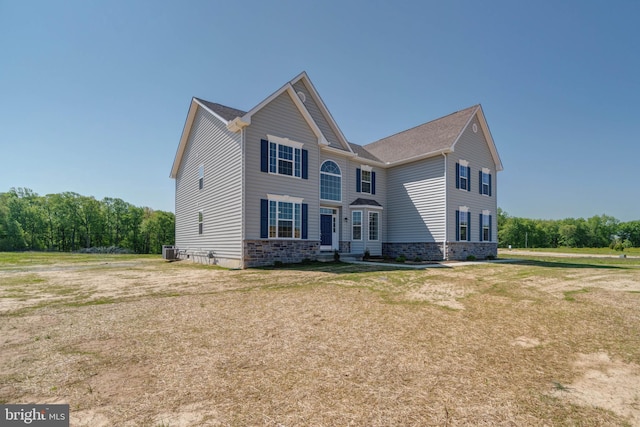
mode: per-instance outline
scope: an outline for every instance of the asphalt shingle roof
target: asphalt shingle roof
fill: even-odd
[[[358,155],[358,157],[376,161],[380,162],[381,160],[365,149],[361,146],[353,143],[349,143],[350,147],[351,147],[352,151]]]
[[[246,112],[241,110],[230,107],[225,106],[221,104],[215,103],[210,102],[199,98],[194,98],[203,104],[208,108],[220,116],[225,120],[230,121],[238,117],[245,116]]]
[[[360,198],[355,199],[350,205],[351,206],[381,206],[376,200],[370,199]]]
[[[473,114],[479,106],[475,105],[468,108],[437,119],[366,145],[363,148],[384,162],[391,163],[434,152],[452,147],[458,136]]]

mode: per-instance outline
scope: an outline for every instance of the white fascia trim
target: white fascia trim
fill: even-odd
[[[304,198],[294,197],[287,195],[281,195],[267,194],[268,201],[269,200],[284,202],[296,203],[300,204],[303,202]]]
[[[201,107],[211,114],[222,122],[226,124],[230,123],[229,122],[216,113],[210,109],[205,105],[197,100],[198,99],[193,98],[193,101],[199,105]]]
[[[342,146],[351,152],[353,152],[346,138],[342,132],[322,99],[305,71],[304,71],[291,81],[291,85],[301,80],[304,80],[304,83],[308,83],[307,88],[311,93],[325,118],[328,118],[329,125],[331,126],[338,137]]]
[[[446,154],[450,153],[454,150],[447,148],[436,151],[432,152],[418,155],[413,157],[401,160],[394,162],[389,162],[385,163],[385,167],[392,167],[401,165],[417,161]]]
[[[353,212],[353,211],[369,209],[374,209],[381,210],[385,209],[381,206],[371,205],[358,205],[356,206],[350,206],[351,211]]]
[[[324,145],[320,147],[322,151],[330,152],[332,153],[339,154],[345,157],[356,157],[357,155],[356,153],[352,152],[348,152],[344,150],[329,146],[330,145]]]
[[[180,166],[191,130],[198,108],[201,104],[197,102],[193,97],[190,106],[178,147],[174,158],[174,162],[170,174],[170,178],[177,178],[177,174]]]
[[[455,147],[457,143],[473,119],[480,108],[480,106],[478,105],[462,128],[460,132],[451,146],[451,151],[455,151]]]
[[[267,134],[267,137],[270,142],[272,142],[283,145],[291,146],[291,147],[300,149],[302,148],[304,144],[303,143],[291,140],[289,138],[276,136]]]
[[[313,119],[311,115],[308,111],[295,91],[295,90],[290,82],[285,86],[287,92],[292,100],[299,110],[303,117],[314,133],[317,136],[319,145],[329,145],[329,143],[318,126]]]
[[[479,116],[479,120],[481,128],[488,141],[489,148],[493,158],[497,171],[503,171],[503,166],[492,136],[486,120],[481,106],[480,106],[477,112]]]
[[[227,129],[232,132],[238,132],[250,124],[250,120],[249,122],[243,121],[242,117],[238,117],[227,123]]]

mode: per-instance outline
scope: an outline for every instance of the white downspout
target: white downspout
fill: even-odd
[[[241,261],[240,265],[241,269],[245,268],[244,248],[245,240],[245,223],[244,219],[245,215],[245,160],[245,135],[244,128],[240,128],[240,133],[241,155],[241,243]]]
[[[447,249],[448,227],[448,190],[447,157],[446,153],[442,153],[444,158],[444,194],[445,200],[444,213],[444,217],[445,223],[444,230],[445,236],[444,234],[443,249],[443,260],[447,260]]]

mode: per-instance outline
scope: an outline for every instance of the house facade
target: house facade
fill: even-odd
[[[420,258],[424,260],[465,259],[471,254],[479,259],[497,255],[497,173],[502,166],[481,107],[477,105],[364,146],[349,144],[304,71],[249,111],[239,110],[196,98],[192,100],[171,172],[176,188],[176,244],[179,256],[199,262],[235,268],[243,268],[316,259],[322,252],[395,257],[403,255],[408,259]]]

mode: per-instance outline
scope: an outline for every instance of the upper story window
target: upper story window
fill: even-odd
[[[328,160],[322,164],[320,172],[320,198],[324,200],[341,201],[341,172],[339,167],[335,162]]]
[[[479,172],[480,186],[480,194],[491,196],[491,185],[492,177],[489,170],[484,168]]]
[[[204,186],[204,165],[200,165],[198,171],[198,186],[199,190],[202,190]]]
[[[363,170],[362,169],[361,176],[361,192],[370,194],[371,192],[371,171]]]
[[[276,136],[268,135],[268,140],[261,140],[261,171],[274,174],[285,175],[304,179],[308,179],[307,175],[308,151],[302,148],[303,144],[298,142]]]
[[[365,193],[373,195],[377,194],[376,193],[376,174],[369,165],[362,165],[361,167],[356,169],[356,192],[361,193]]]
[[[461,160],[456,165],[456,188],[464,190],[470,191],[471,186],[470,177],[471,173],[471,169],[469,166],[467,161]]]

